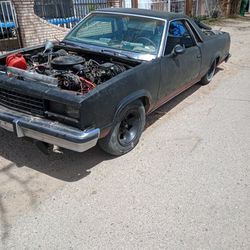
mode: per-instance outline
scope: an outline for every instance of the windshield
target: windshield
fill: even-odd
[[[149,18],[130,16],[119,14],[94,13],[85,19],[74,29],[67,35],[65,39],[70,41],[103,47],[111,49],[116,49],[120,51],[126,51],[145,55],[146,54],[155,56],[158,54],[162,37],[164,26],[164,21]]]

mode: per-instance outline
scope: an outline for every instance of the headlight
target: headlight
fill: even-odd
[[[50,101],[49,104],[49,111],[54,112],[52,113],[62,114],[62,116],[65,112],[66,105],[64,104],[52,101]]]
[[[68,104],[65,108],[65,114],[70,117],[73,118],[78,119],[79,117],[79,109],[73,106],[68,106]]]
[[[76,119],[80,118],[79,117],[79,108],[75,107],[76,106],[68,105],[52,101],[50,101],[49,104],[49,111],[53,113],[65,116]]]

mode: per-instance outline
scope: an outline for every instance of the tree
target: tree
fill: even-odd
[[[220,0],[223,11],[225,15],[226,16],[230,16],[239,15],[239,11],[241,2],[241,0]]]

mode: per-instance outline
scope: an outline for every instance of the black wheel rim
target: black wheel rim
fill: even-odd
[[[137,137],[139,130],[140,122],[140,118],[138,112],[129,112],[124,118],[121,122],[119,127],[118,138],[119,143],[123,146],[127,146],[131,144]]]

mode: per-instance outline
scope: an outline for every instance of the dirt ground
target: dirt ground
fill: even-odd
[[[211,84],[203,87],[196,85],[158,110],[148,117],[147,127],[138,146],[129,154],[116,158],[110,157],[96,147],[82,154],[66,151],[62,154],[43,155],[32,143],[22,139],[18,139],[12,134],[0,129],[0,249],[113,249],[228,249],[250,249],[250,81],[250,18],[222,21],[217,28],[230,32],[232,39],[231,53],[232,57],[228,63],[221,65]]]

